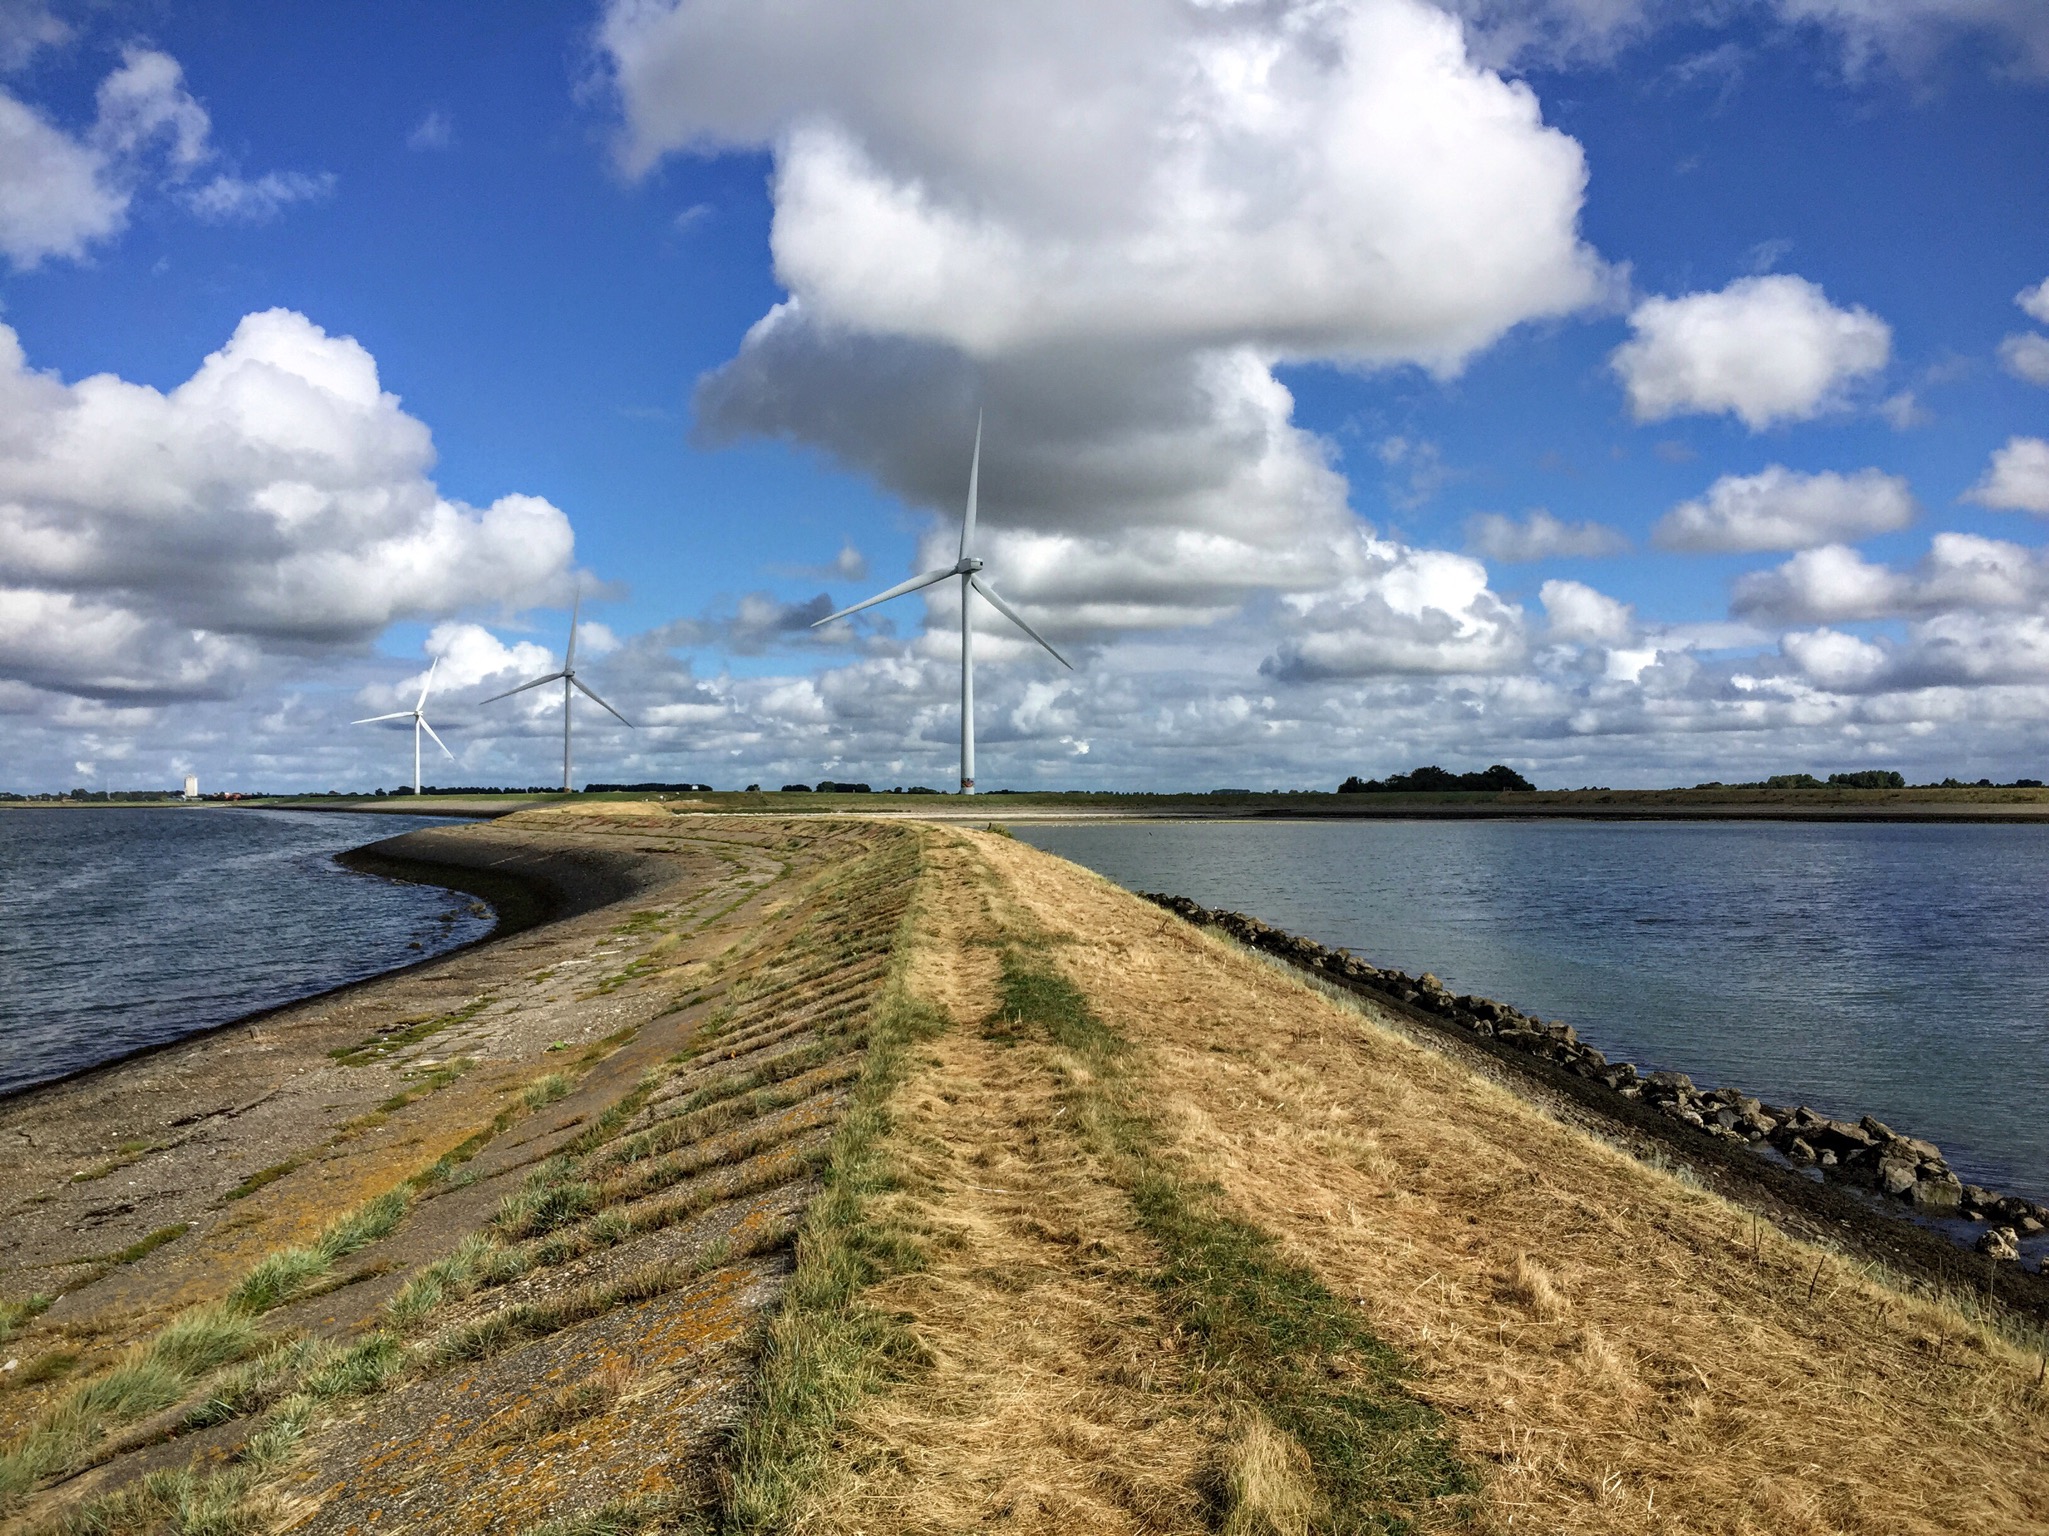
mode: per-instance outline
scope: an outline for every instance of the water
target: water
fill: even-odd
[[[1773,1103],[1810,1105],[1837,1116],[1875,1115],[1900,1131],[1937,1141],[1964,1180],[2049,1201],[2049,826],[1370,821],[1338,823],[1210,823],[1014,826],[1016,836],[1135,889],[1160,890],[1239,910],[1381,965],[1436,974],[1456,992],[1492,996],[1547,1018],[1564,1018],[1612,1059],[1688,1072],[1701,1086],[1736,1085]]]
[[[449,824],[445,818],[165,808],[0,811],[0,1093],[14,1090],[447,950],[487,933],[494,920],[457,892],[361,876],[333,863],[334,853],[422,827]]]

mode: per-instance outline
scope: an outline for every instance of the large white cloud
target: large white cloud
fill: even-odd
[[[521,607],[561,591],[573,541],[565,515],[542,499],[511,494],[480,510],[440,497],[428,475],[434,457],[428,430],[380,386],[374,359],[353,339],[329,336],[298,313],[276,310],[250,315],[192,377],[167,393],[102,374],[70,384],[30,368],[12,331],[0,326],[0,637],[0,674],[57,690],[106,697],[170,697],[231,691],[261,655],[306,655],[364,646],[395,619],[437,617],[474,606]]]
[[[2015,303],[2033,318],[2045,324],[2049,324],[2049,276],[2040,282],[2024,289],[2015,296]]]
[[[1650,422],[1684,414],[1734,414],[1755,432],[1777,423],[1809,419],[1841,404],[1845,387],[1884,368],[1890,354],[1891,332],[1885,322],[1864,308],[1837,309],[1818,285],[1790,274],[1743,278],[1718,291],[1646,299],[1629,316],[1634,335],[1611,355],[1611,364],[1625,386],[1635,419]]]
[[[624,165],[642,171],[667,154],[765,146],[775,153],[773,254],[790,294],[698,392],[699,430],[712,442],[763,432],[822,446],[914,504],[951,513],[960,503],[976,409],[987,409],[983,504],[1003,591],[1072,635],[1214,620],[1258,592],[1316,591],[1361,574],[1355,523],[1326,445],[1297,427],[1276,364],[1305,359],[1452,370],[1520,322],[1575,311],[1603,291],[1604,267],[1576,234],[1586,171],[1578,145],[1544,123],[1534,94],[1471,63],[1454,20],[1415,0],[1215,6],[1172,0],[987,7],[912,0],[854,11],[819,0],[741,7],[700,0],[611,5],[599,32],[619,85]]]
[[[1678,504],[1653,529],[1653,541],[1663,548],[1702,552],[1797,550],[1858,539],[1907,527],[1918,509],[1906,479],[1870,468],[1847,475],[1832,472],[1802,473],[1775,464],[1753,475],[1724,475],[1716,480],[1703,498]]]
[[[1735,583],[1731,606],[1738,615],[1761,623],[1822,624],[1951,613],[1986,615],[2042,609],[2049,598],[2049,552],[1955,531],[1934,535],[1927,554],[1914,570],[1904,571],[1864,559],[1848,547],[1835,545],[1804,551],[1775,569],[1747,574]]]
[[[1468,557],[1443,551],[1409,548],[1385,540],[1364,539],[1354,574],[1324,593],[1291,595],[1284,601],[1297,629],[1262,666],[1262,672],[1284,682],[1383,676],[1491,673],[1513,669],[1523,661],[1527,644],[1523,613],[1491,590],[1484,565]]]
[[[1189,347],[1253,344],[1276,355],[1456,365],[1517,322],[1576,309],[1593,297],[1601,270],[1575,228],[1586,174],[1578,145],[1544,124],[1533,93],[1468,63],[1456,24],[1413,0],[1223,7],[1152,0],[1113,6],[1066,0],[1013,9],[912,0],[854,11],[820,0],[750,6],[643,3],[613,5],[602,27],[626,109],[625,157],[637,169],[676,149],[769,143],[777,150],[773,243],[779,276],[825,321],[876,334],[943,341],[980,357],[1079,338]]]
[[[2049,440],[2016,435],[1994,453],[1985,475],[1967,494],[1967,499],[1994,509],[2026,511],[2049,516]]]

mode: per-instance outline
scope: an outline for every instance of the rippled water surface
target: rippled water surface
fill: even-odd
[[[1242,911],[1383,965],[1435,973],[1456,992],[1488,995],[1573,1024],[1612,1059],[1686,1071],[1702,1086],[1736,1085],[1775,1103],[1805,1103],[1837,1115],[1875,1114],[1898,1130],[1938,1141],[1964,1179],[2049,1200],[2049,826],[1376,821],[1340,823],[1221,823],[1016,826],[1017,836],[1136,889],[1162,890]]]
[[[193,808],[0,810],[0,1093],[16,1089],[449,949],[486,933],[493,920],[456,892],[357,875],[334,864],[334,853],[448,819]]]

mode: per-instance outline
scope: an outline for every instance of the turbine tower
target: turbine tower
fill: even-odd
[[[972,795],[975,787],[973,673],[973,633],[970,591],[977,593],[1069,670],[1073,666],[1023,619],[979,576],[985,563],[974,555],[982,420],[979,413],[958,559],[953,566],[923,573],[870,598],[816,621],[814,628],[955,576],[961,580],[961,794]]]
[[[563,668],[481,701],[489,703],[559,680],[563,685],[563,791],[571,791],[572,738],[571,733],[572,690],[581,692],[631,729],[634,725],[585,685],[576,675],[574,657],[580,614],[580,586],[573,601],[572,619]]]
[[[351,722],[355,724],[373,723],[399,719],[411,719],[414,725],[414,760],[413,793],[417,796],[421,794],[421,749],[420,734],[424,730],[453,762],[453,755],[425,719],[423,710],[438,662],[438,657],[432,663],[415,706],[412,710],[398,712]]]

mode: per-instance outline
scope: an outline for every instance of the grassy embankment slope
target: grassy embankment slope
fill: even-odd
[[[1426,1530],[1880,1532],[2049,1531],[2049,1410],[2035,1356],[1955,1311],[1912,1298],[1546,1116],[1363,1010],[1061,862],[986,832],[838,820],[760,821],[593,807],[436,835],[625,845],[680,864],[676,882],[643,905],[537,931],[456,991],[488,982],[492,1002],[457,1025],[376,1054],[408,1034],[401,996],[265,1028],[325,1077],[296,1091],[306,1107],[340,1096],[363,1073],[426,1086],[459,1042],[465,1074],[363,1131],[308,1139],[308,1161],[247,1195],[287,1248],[170,1242],[83,1285],[26,1326],[11,1350],[78,1354],[32,1387],[0,1393],[24,1525],[66,1516],[87,1530],[357,1530],[369,1520],[421,1530],[1179,1531]],[[345,1220],[337,1191],[368,1191],[411,1158],[423,1164]],[[581,1030],[567,1058],[542,1043]]]

